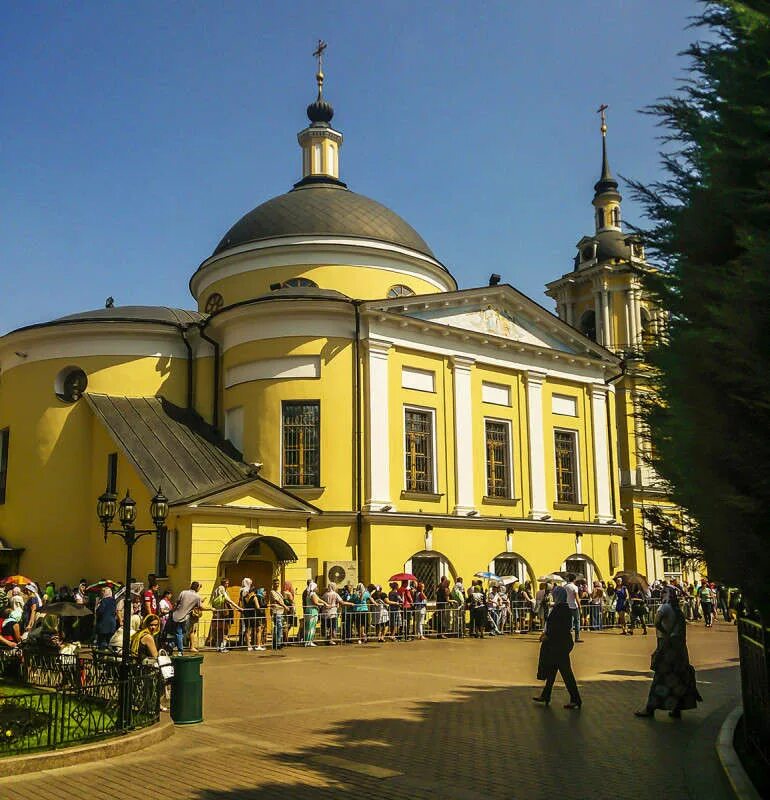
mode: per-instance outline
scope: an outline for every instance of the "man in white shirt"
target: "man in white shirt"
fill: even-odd
[[[582,642],[580,635],[580,606],[578,594],[578,589],[575,583],[575,574],[568,574],[568,581],[564,587],[567,593],[567,602],[573,621],[573,627],[575,631],[575,642]]]

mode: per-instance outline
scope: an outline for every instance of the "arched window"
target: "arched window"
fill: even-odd
[[[597,228],[602,229],[605,224],[605,212],[603,208],[597,208],[596,213],[596,220]]]
[[[595,563],[587,556],[580,554],[574,554],[563,562],[561,571],[575,574],[580,580],[580,575],[590,586],[594,580],[601,580],[602,576]]]
[[[392,298],[411,296],[415,294],[413,290],[407,286],[402,284],[398,284],[391,287],[388,292],[387,297]]]
[[[612,224],[616,227],[620,227],[620,211],[619,207],[615,207],[612,211]]]
[[[504,552],[497,555],[489,565],[488,570],[501,577],[512,576],[516,577],[521,583],[531,581],[532,573],[527,562],[522,557],[515,553],[509,552]]]
[[[455,576],[451,564],[441,552],[426,550],[414,554],[405,564],[405,571],[414,575],[418,581],[423,582],[425,586],[425,593],[429,599],[435,599],[437,586],[441,578],[445,576],[452,580]]]
[[[305,278],[298,278],[289,279],[281,283],[281,288],[318,288],[318,285],[312,280]]]
[[[592,310],[587,310],[581,317],[579,323],[579,329],[585,336],[594,341],[597,339],[596,320],[595,312]]]

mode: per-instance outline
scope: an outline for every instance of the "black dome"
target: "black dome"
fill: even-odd
[[[291,191],[267,201],[243,216],[225,235],[215,249],[213,255],[243,244],[276,237],[319,234],[346,236],[379,240],[411,249],[435,258],[429,246],[412,227],[394,212],[374,200],[353,192],[338,183],[325,181],[300,185]]]
[[[619,231],[609,231],[600,232],[593,237],[597,243],[597,250],[596,257],[598,262],[619,258],[625,260],[629,260],[631,256],[631,249],[625,242],[629,235]]]

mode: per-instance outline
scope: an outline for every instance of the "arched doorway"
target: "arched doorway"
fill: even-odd
[[[435,599],[437,587],[442,577],[455,578],[457,574],[449,561],[442,553],[434,551],[421,551],[416,553],[406,561],[404,568],[406,572],[414,574],[418,581],[424,582],[426,595],[430,599]]]
[[[583,576],[590,587],[594,580],[602,580],[601,573],[593,560],[585,555],[576,553],[567,558],[561,565],[561,571]]]
[[[236,538],[226,545],[220,557],[218,572],[220,578],[227,578],[230,583],[229,597],[237,602],[241,584],[244,578],[248,577],[252,579],[255,588],[263,587],[268,592],[274,575],[279,575],[284,564],[297,561],[297,556],[292,547],[278,537],[248,534]]]
[[[516,553],[508,552],[503,552],[499,554],[490,562],[488,567],[489,571],[501,577],[513,576],[517,578],[520,583],[534,580],[534,576],[530,566],[525,559]]]

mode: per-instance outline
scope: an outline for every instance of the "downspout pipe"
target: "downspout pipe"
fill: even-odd
[[[187,391],[186,404],[188,412],[194,410],[194,395],[193,372],[193,357],[192,348],[187,335],[187,332],[190,326],[180,327],[180,333],[187,352]]]
[[[363,574],[362,546],[363,524],[362,514],[363,500],[362,496],[363,484],[361,429],[361,408],[362,398],[360,374],[360,328],[361,318],[360,307],[363,300],[353,300],[355,322],[353,392],[354,398],[354,416],[355,458],[356,464],[355,477],[354,498],[356,514],[356,551],[359,580]]]
[[[214,350],[213,391],[212,424],[215,430],[219,431],[219,394],[220,372],[220,344],[206,334],[205,328],[211,317],[205,321],[198,324],[201,338],[212,345]]]

